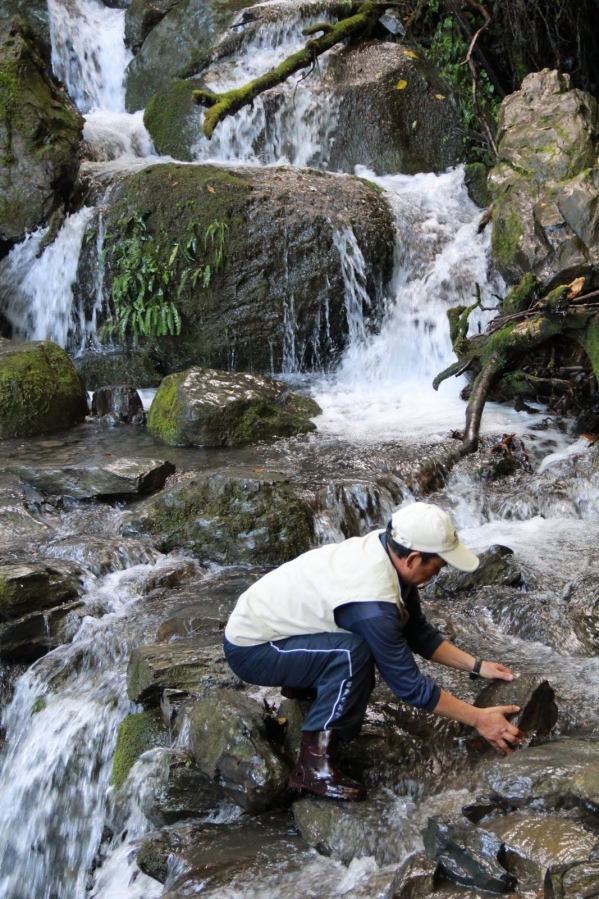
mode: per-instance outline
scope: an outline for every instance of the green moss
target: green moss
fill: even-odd
[[[36,714],[40,712],[45,709],[47,704],[47,700],[45,696],[39,696],[35,701],[32,707],[31,714],[32,715]]]
[[[250,406],[241,416],[235,419],[229,433],[228,445],[235,446],[248,445],[263,440],[272,440],[273,436],[286,437],[310,432],[315,430],[316,426],[303,416],[287,412],[282,408],[267,402],[262,402]]]
[[[191,81],[176,80],[163,88],[149,101],[144,114],[144,123],[159,153],[172,156],[178,160],[193,161],[191,149],[201,133],[201,112],[193,101],[192,93],[195,83]]]
[[[87,412],[87,401],[83,384],[67,354],[58,345],[48,342],[25,344],[0,348],[0,438],[31,436],[66,427],[83,420]]]
[[[464,170],[465,182],[470,197],[480,208],[486,208],[492,203],[492,198],[487,186],[487,176],[488,172],[487,167],[482,163],[478,162],[466,165]]]
[[[591,362],[596,379],[599,383],[599,321],[596,316],[589,323],[584,336],[584,348]]]
[[[355,176],[350,176],[355,180],[359,181],[371,191],[372,191],[379,195],[384,195],[385,191],[381,186],[367,179],[361,177]]]
[[[523,311],[529,308],[533,301],[537,299],[540,287],[540,283],[533,273],[527,273],[518,285],[511,288],[508,292],[502,303],[504,313],[513,313]]]
[[[524,233],[524,229],[515,211],[505,213],[508,200],[509,193],[496,201],[493,216],[492,247],[493,260],[500,269],[506,270],[512,265],[517,252],[520,239]]]
[[[112,783],[116,789],[120,788],[125,781],[133,765],[142,753],[159,746],[169,746],[169,740],[168,729],[162,720],[158,711],[151,710],[127,716],[119,726],[112,768]]]
[[[171,849],[165,842],[159,839],[146,839],[142,844],[136,858],[136,864],[143,873],[162,883],[166,881],[168,870],[168,859]]]
[[[162,382],[155,396],[150,409],[147,422],[148,429],[156,437],[173,446],[181,443],[181,412],[182,408],[178,395],[179,386],[185,378],[185,373],[167,376]]]

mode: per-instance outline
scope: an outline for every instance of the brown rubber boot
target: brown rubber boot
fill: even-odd
[[[302,732],[302,740],[298,761],[289,778],[288,785],[289,790],[305,791],[331,799],[350,801],[358,801],[366,798],[366,790],[361,784],[339,772],[332,763],[338,738],[333,730],[313,732]]]

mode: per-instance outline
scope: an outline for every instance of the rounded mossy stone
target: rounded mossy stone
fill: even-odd
[[[149,710],[127,716],[119,725],[112,767],[112,783],[117,790],[123,785],[133,765],[142,753],[157,747],[167,747],[169,743],[169,732],[157,710]]]
[[[321,410],[313,400],[289,393],[284,384],[266,377],[247,373],[223,372],[209,369],[193,368],[164,379],[153,401],[148,418],[148,428],[154,436],[171,445],[191,445],[225,447],[242,446],[310,432],[316,429],[309,416],[320,414]]]
[[[0,347],[0,439],[15,437],[28,437],[71,426],[83,421],[88,411],[87,397],[83,381],[65,351],[50,341],[17,344],[3,343]]]
[[[523,311],[529,308],[533,301],[538,298],[541,285],[535,275],[529,272],[523,278],[519,284],[511,288],[508,292],[502,303],[502,311],[505,313],[514,313]]]
[[[163,87],[149,102],[144,114],[144,123],[160,155],[169,155],[181,161],[193,161],[194,156],[193,148],[202,136],[203,109],[193,101],[193,90],[200,86],[199,82],[177,80]]]
[[[472,201],[481,208],[486,208],[492,203],[492,197],[487,185],[487,179],[488,171],[486,166],[482,163],[473,163],[465,165],[464,171],[464,178],[468,193]]]

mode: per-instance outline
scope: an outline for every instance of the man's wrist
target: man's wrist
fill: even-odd
[[[482,675],[481,674],[481,669],[483,662],[482,660],[477,658],[475,661],[470,673],[470,679],[475,680],[479,679]]]

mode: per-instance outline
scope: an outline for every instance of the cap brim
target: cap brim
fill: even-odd
[[[479,567],[479,558],[462,544],[459,542],[456,548],[446,552],[437,552],[438,555],[451,566],[459,570],[466,572],[473,572]]]

